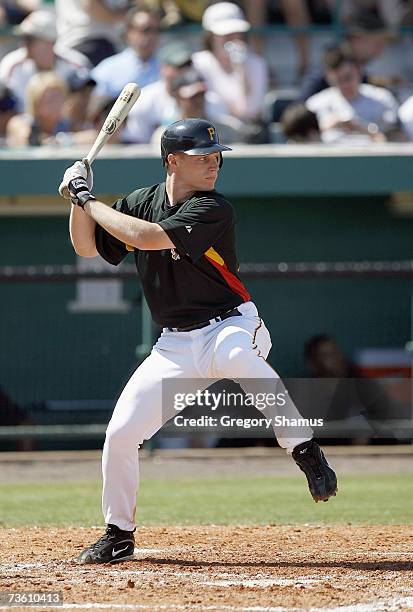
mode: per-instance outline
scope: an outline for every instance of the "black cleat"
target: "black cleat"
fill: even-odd
[[[111,563],[128,560],[133,558],[135,542],[133,532],[120,530],[116,525],[108,524],[105,534],[96,542],[82,552],[77,559],[78,563],[86,564],[105,563]]]
[[[337,478],[335,473],[328,463],[323,452],[317,443],[313,440],[303,443],[295,447],[292,453],[292,457],[306,476],[310,492],[315,502],[322,501],[327,501],[331,496],[335,496],[337,491]]]

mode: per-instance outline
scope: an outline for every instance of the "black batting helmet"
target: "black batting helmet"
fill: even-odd
[[[189,155],[202,155],[230,150],[231,148],[221,144],[220,145],[217,131],[213,124],[204,119],[198,118],[188,118],[173,123],[167,127],[163,133],[161,140],[161,153],[164,166],[169,153],[183,152]],[[222,164],[222,155],[221,157],[221,166]]]

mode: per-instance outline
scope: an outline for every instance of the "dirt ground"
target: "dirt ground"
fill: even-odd
[[[413,535],[410,526],[387,526],[343,526],[325,527],[305,526],[225,527],[172,527],[140,528],[134,560],[115,565],[81,566],[73,560],[83,547],[99,537],[101,530],[76,528],[66,529],[25,528],[0,530],[1,541],[8,547],[0,547],[0,591],[62,591],[65,609],[162,610],[243,610],[277,612],[305,609],[342,610],[346,612],[369,612],[381,610],[413,610]]]
[[[64,602],[63,609],[83,610],[214,611],[289,612],[300,610],[354,612],[373,612],[387,610],[413,610],[413,533],[411,525],[361,526],[343,524],[332,526],[249,526],[139,527],[134,560],[115,565],[81,566],[73,560],[83,548],[101,536],[102,528],[0,528],[0,592],[29,590],[34,592],[61,591]],[[250,474],[297,473],[293,462],[278,449],[249,449],[225,452],[214,450],[142,453],[142,471],[145,478],[166,477],[179,469],[181,475],[246,473]],[[1,453],[0,482],[63,479],[100,477],[100,452],[83,453]],[[370,448],[336,448],[328,451],[339,473],[413,473],[413,447],[407,446],[390,449]]]

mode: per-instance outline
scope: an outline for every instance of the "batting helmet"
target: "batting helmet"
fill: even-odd
[[[216,128],[209,121],[199,118],[188,118],[173,123],[164,130],[161,140],[161,153],[164,166],[169,153],[183,152],[189,155],[202,155],[229,150],[232,148],[220,144]],[[222,155],[221,157],[221,166],[222,164]]]

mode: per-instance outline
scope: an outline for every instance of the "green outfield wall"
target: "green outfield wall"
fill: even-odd
[[[219,180],[218,188],[230,196],[319,195],[384,195],[397,191],[413,191],[413,176],[412,172],[413,144],[373,144],[368,147],[351,147],[316,145],[260,145],[250,146],[234,145],[234,151],[225,155],[225,170]],[[32,151],[0,151],[1,180],[0,193],[12,196],[24,194],[35,195],[55,194],[60,177],[69,163],[87,154],[85,149],[42,148]],[[159,158],[158,148],[147,146],[135,146],[127,147],[114,146],[106,148],[95,165],[96,187],[101,193],[123,193],[145,184],[153,184],[162,180],[163,171]]]

